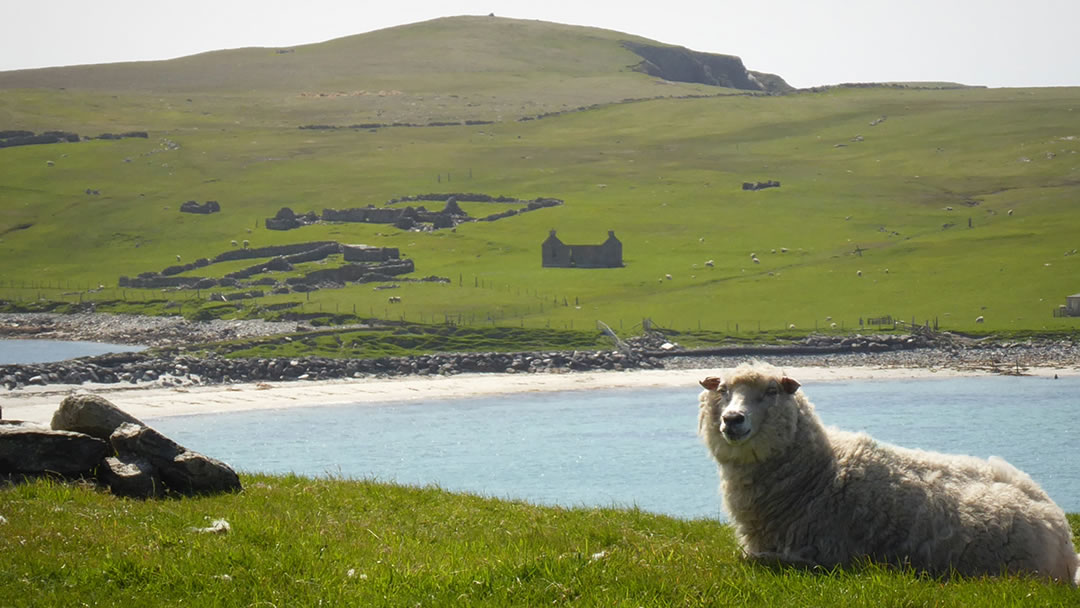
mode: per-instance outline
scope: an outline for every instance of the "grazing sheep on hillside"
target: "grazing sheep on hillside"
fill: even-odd
[[[724,504],[743,550],[754,559],[808,566],[841,567],[866,558],[882,563],[904,565],[939,576],[954,572],[972,576],[1023,572],[1080,585],[1080,559],[1073,546],[1070,527],[1063,512],[1030,477],[1001,459],[939,454],[880,443],[865,434],[824,427],[798,383],[769,365],[743,364],[722,378],[709,377],[701,382],[699,432],[720,469]]]

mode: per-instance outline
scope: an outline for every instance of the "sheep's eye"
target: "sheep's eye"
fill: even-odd
[[[765,395],[770,397],[775,396],[779,393],[779,391],[778,387],[774,386],[770,386],[765,390]]]
[[[728,392],[728,388],[727,386],[722,384],[717,389],[718,393],[722,395],[726,395]]]

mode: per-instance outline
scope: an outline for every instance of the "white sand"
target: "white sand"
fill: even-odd
[[[613,372],[578,372],[559,374],[465,374],[450,376],[414,376],[385,379],[351,379],[320,381],[269,382],[177,388],[145,387],[127,384],[65,385],[36,386],[13,390],[0,389],[0,403],[3,418],[48,423],[60,402],[66,395],[78,392],[95,392],[139,419],[151,419],[156,417],[353,403],[380,403],[429,399],[455,399],[517,393],[633,388],[677,388],[697,392],[699,380],[710,375],[718,375],[720,370],[688,369],[684,370],[644,370]],[[941,378],[989,375],[983,372],[902,368],[839,367],[785,368],[787,374],[804,384],[827,381]],[[1025,373],[1035,376],[1080,375],[1080,369],[1028,368]]]

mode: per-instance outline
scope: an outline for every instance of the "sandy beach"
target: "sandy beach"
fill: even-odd
[[[47,424],[63,397],[76,392],[95,392],[139,419],[265,409],[292,408],[352,403],[363,404],[438,399],[461,399],[509,394],[607,389],[668,388],[696,392],[700,379],[723,371],[715,369],[665,369],[657,370],[579,372],[556,374],[506,374],[484,373],[443,376],[418,376],[310,381],[271,382],[179,387],[160,387],[126,384],[47,385],[0,391],[0,405],[4,419],[22,420]],[[805,385],[817,382],[860,381],[991,376],[986,372],[945,369],[854,367],[785,367],[785,372]],[[1026,375],[1049,378],[1080,375],[1080,369],[1046,368],[1027,368]]]

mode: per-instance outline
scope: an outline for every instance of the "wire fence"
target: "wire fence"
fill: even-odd
[[[392,294],[398,290],[377,291],[378,296],[367,295],[352,302],[338,290],[325,290],[289,293],[287,298],[242,297],[242,289],[187,289],[173,288],[151,289],[125,288],[91,280],[0,280],[0,299],[22,304],[38,302],[58,302],[84,305],[121,302],[152,309],[157,314],[195,315],[202,308],[234,307],[238,316],[260,316],[270,312],[300,318],[328,315],[344,315],[391,322],[469,326],[491,326],[577,330],[596,330],[596,320],[602,320],[615,332],[625,336],[651,328],[684,332],[703,332],[736,336],[790,332],[795,334],[822,333],[941,331],[943,327],[939,317],[921,318],[917,316],[871,315],[848,318],[810,318],[797,314],[785,319],[730,319],[672,317],[649,313],[630,316],[583,309],[587,301],[581,296],[557,295],[529,286],[502,285],[479,277],[458,276],[457,287],[501,291],[513,296],[514,302],[493,307],[487,310],[467,306],[459,309],[431,304],[430,298],[419,306]],[[1071,316],[1065,308],[1050,310],[1053,317]],[[211,300],[211,294],[220,295],[223,301]],[[948,324],[954,328],[962,325],[954,321]],[[449,304],[452,298],[446,298],[441,304]]]

